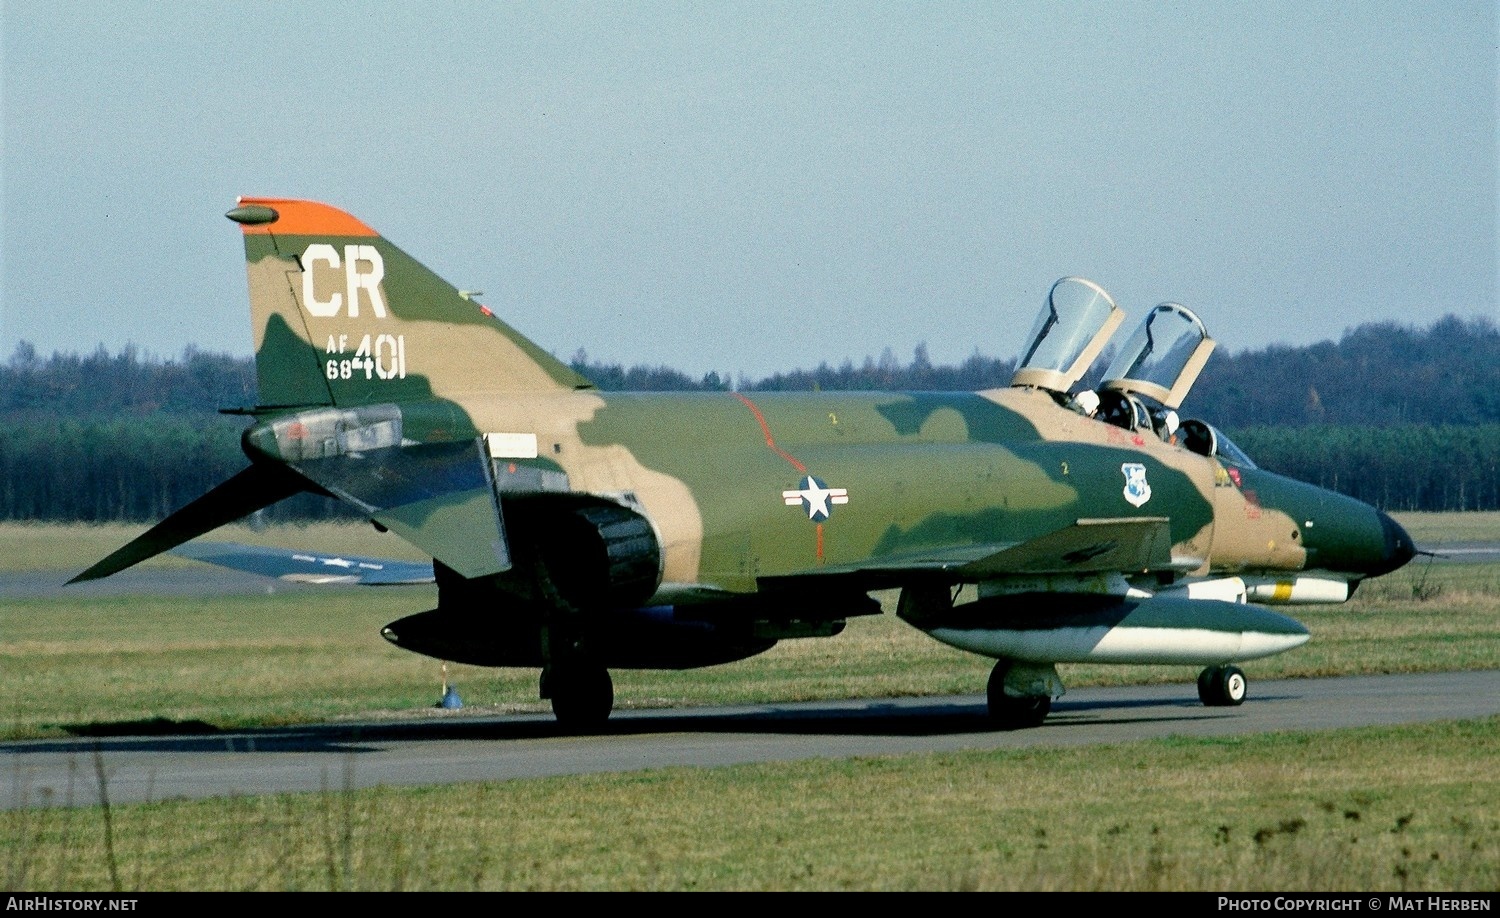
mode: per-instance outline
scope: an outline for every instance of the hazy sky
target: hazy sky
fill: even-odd
[[[1191,306],[1226,350],[1320,341],[1368,319],[1424,324],[1443,314],[1497,316],[1497,15],[1494,1],[886,3],[111,2],[0,0],[3,179],[0,191],[0,360],[24,338],[44,353],[135,345],[168,358],[188,346],[247,355],[251,346],[240,232],[222,216],[239,194],[315,198],[348,210],[461,288],[484,290],[487,305],[543,347],[566,359],[581,347],[594,359],[758,375],[894,351],[904,362],[924,340],[935,362],[1014,354],[1053,280],[1074,273],[1101,283],[1129,313],[1125,330],[1163,299]]]

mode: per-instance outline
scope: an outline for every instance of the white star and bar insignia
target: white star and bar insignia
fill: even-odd
[[[848,503],[848,491],[843,488],[829,488],[820,480],[810,475],[803,477],[800,489],[783,490],[783,499],[787,506],[801,506],[807,511],[809,520],[820,522],[829,518],[832,505]]]

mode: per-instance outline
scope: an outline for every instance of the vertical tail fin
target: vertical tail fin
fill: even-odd
[[[260,402],[265,407],[341,406],[454,397],[477,392],[526,392],[588,388],[590,383],[354,217],[328,205],[309,201],[242,197],[226,216],[242,226],[246,254]]]

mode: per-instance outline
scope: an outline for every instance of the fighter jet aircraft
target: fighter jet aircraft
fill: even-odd
[[[1175,414],[1215,345],[1196,314],[1173,302],[1152,308],[1093,390],[1078,385],[1124,317],[1104,289],[1072,276],[1053,285],[1009,387],[974,393],[605,393],[351,215],[315,201],[241,197],[227,216],[241,228],[246,253],[260,401],[242,438],[250,466],[74,579],[102,578],[303,490],[331,496],[432,556],[438,607],[390,623],[382,633],[397,646],[441,659],[485,666],[535,668],[558,721],[583,729],[603,723],[613,707],[612,668],[694,668],[748,658],[785,639],[835,636],[850,618],[882,612],[872,592],[899,589],[897,616],[935,639],[996,660],[988,685],[989,712],[1000,728],[1040,725],[1063,690],[1056,663],[1184,664],[1202,668],[1197,688],[1205,705],[1239,705],[1247,693],[1240,662],[1290,650],[1309,639],[1302,624],[1261,606],[1345,601],[1362,580],[1397,569],[1415,554],[1411,539],[1391,517],[1354,499],[1261,470],[1218,429]],[[359,565],[342,558],[340,577],[359,579]],[[370,575],[409,581],[410,570]]]

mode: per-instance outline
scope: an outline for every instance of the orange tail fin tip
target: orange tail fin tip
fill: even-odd
[[[240,224],[244,234],[263,234],[325,236],[373,237],[379,235],[373,229],[348,213],[320,202],[277,198],[241,196],[235,200],[239,206],[230,212],[231,219]]]

